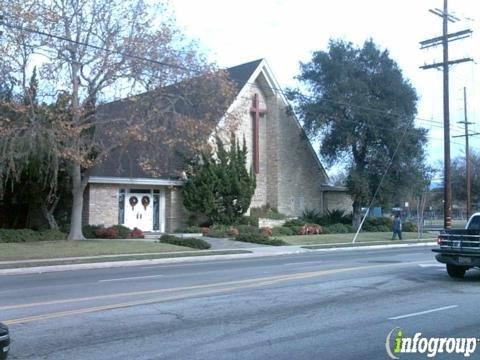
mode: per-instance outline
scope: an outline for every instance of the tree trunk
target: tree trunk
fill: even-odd
[[[361,223],[362,217],[361,210],[361,206],[359,202],[358,201],[354,201],[352,206],[353,208],[353,213],[352,226],[355,231],[358,230],[359,227]]]
[[[84,240],[82,229],[83,196],[85,186],[83,186],[81,169],[81,165],[73,162],[71,166],[72,188],[73,201],[72,206],[70,228],[70,232],[68,238],[70,240]],[[72,85],[72,122],[78,126],[80,119],[79,92],[79,63],[77,62],[78,48],[77,46],[72,53],[72,60],[71,67],[72,71],[71,75]],[[77,150],[77,154],[80,153],[80,139],[78,142],[71,145]]]
[[[54,213],[59,201],[59,198],[57,197],[49,209],[48,205],[48,200],[44,200],[41,204],[41,207],[42,213],[49,225],[50,229],[54,230],[58,230],[59,228],[58,224],[55,218]]]
[[[83,197],[85,188],[84,184],[82,182],[81,170],[80,165],[73,163],[71,173],[73,186],[72,187],[73,202],[72,206],[70,228],[70,232],[67,240],[85,240],[82,230]]]

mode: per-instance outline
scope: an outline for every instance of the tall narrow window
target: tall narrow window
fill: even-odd
[[[158,231],[160,230],[159,221],[159,212],[160,194],[157,192],[159,191],[154,191],[153,198],[153,229],[154,231]]]
[[[124,211],[125,203],[125,189],[121,189],[119,190],[118,203],[118,224],[124,224],[125,220],[125,215]]]

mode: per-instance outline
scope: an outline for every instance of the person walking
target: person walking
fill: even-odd
[[[393,219],[392,232],[393,230],[392,239],[390,240],[395,240],[398,234],[399,240],[402,240],[402,222],[400,217],[399,214],[396,214],[394,220]]]

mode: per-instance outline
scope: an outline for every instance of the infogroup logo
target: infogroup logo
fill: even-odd
[[[478,339],[474,337],[468,338],[455,338],[425,337],[419,332],[415,333],[413,337],[407,337],[399,327],[396,327],[387,334],[385,345],[388,356],[392,359],[400,359],[400,354],[425,354],[427,358],[432,358],[439,354],[455,354],[462,355],[465,357],[470,357],[476,350]]]

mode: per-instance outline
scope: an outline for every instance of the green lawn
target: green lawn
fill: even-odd
[[[0,243],[0,261],[13,260],[40,259],[87,256],[105,255],[149,253],[165,253],[177,251],[192,251],[191,248],[184,247],[167,244],[139,241],[95,240],[86,240],[82,241],[45,241],[21,243]]]
[[[344,243],[351,243],[355,234],[351,233],[346,234],[332,234],[320,235],[284,236],[279,238],[291,245],[316,245],[321,244]],[[376,242],[387,241],[391,240],[392,232],[366,232],[364,233],[360,233],[355,242]],[[402,234],[404,240],[417,240],[417,233],[409,233],[403,232]],[[436,235],[430,234],[424,234],[423,239],[436,239]],[[394,243],[400,243],[397,239]]]

